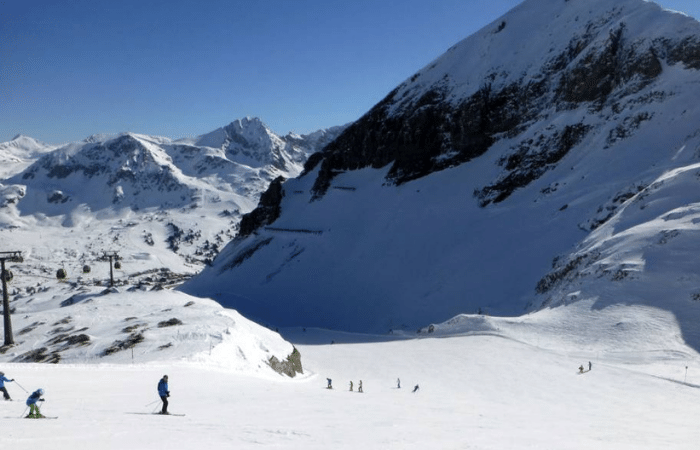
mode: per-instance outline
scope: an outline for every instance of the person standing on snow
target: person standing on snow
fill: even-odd
[[[358,392],[361,393],[363,393],[363,384],[362,380],[359,380],[358,388]]]
[[[38,389],[30,395],[25,404],[31,409],[27,418],[42,418],[44,417],[40,412],[37,402],[41,401],[42,402],[45,400],[41,397],[44,393],[43,389]]]
[[[160,414],[169,414],[167,410],[168,405],[168,401],[167,399],[170,395],[168,384],[168,376],[164,375],[162,379],[159,382],[157,386],[158,393],[163,403],[162,409]]]
[[[0,372],[0,390],[3,394],[5,400],[7,401],[11,400],[11,398],[7,390],[4,385],[5,382],[12,382],[15,380],[6,378],[4,372]]]

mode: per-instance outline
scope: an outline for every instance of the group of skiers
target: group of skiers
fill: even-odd
[[[362,393],[363,393],[363,384],[362,380],[359,380],[359,382],[357,392]],[[333,389],[332,384],[332,380],[331,378],[327,378],[327,389]],[[353,381],[349,381],[349,391],[353,392],[354,390],[354,385]],[[397,388],[401,389],[401,382],[399,377],[397,380]],[[412,392],[414,393],[418,391],[420,385],[416,385],[413,390]]]
[[[44,418],[37,403],[46,401],[42,397],[44,394],[44,390],[40,388],[33,392],[26,400],[26,404],[29,408],[29,413],[25,418]],[[164,375],[157,384],[157,392],[162,402],[162,406],[160,414],[170,414],[167,410],[168,406],[168,398],[170,395],[168,384],[168,376]],[[4,400],[8,401],[12,400],[4,384],[7,382],[15,382],[15,380],[6,378],[4,372],[0,372],[0,390],[3,394]]]

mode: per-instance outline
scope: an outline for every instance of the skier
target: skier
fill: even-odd
[[[397,388],[400,389],[401,387],[400,379],[398,377],[397,379]]]
[[[414,388],[412,392],[413,393],[417,392],[419,389],[419,385],[417,384]]]
[[[167,410],[168,405],[168,401],[167,399],[170,395],[168,384],[168,376],[165,374],[159,382],[157,386],[158,393],[163,403],[162,409],[160,414],[169,414]]]
[[[582,364],[579,368],[579,373],[583,373],[584,372],[584,368]]]
[[[328,378],[327,379],[327,389],[332,389],[332,379]]]
[[[592,368],[592,362],[591,364],[590,360],[588,364],[589,368],[588,370],[590,371]]]
[[[358,392],[361,393],[363,392],[363,385],[362,380],[360,380],[358,386]]]
[[[352,393],[353,389],[353,383],[351,380],[349,386],[349,391],[351,391]]]
[[[38,408],[37,402],[41,401],[42,402],[45,400],[41,397],[44,393],[43,389],[38,389],[30,395],[25,404],[31,409],[27,418],[44,418],[40,411],[39,406]]]
[[[0,390],[3,394],[4,395],[4,399],[7,401],[11,400],[11,398],[7,390],[4,385],[5,382],[12,382],[15,380],[13,379],[7,379],[5,376],[4,372],[0,372]]]

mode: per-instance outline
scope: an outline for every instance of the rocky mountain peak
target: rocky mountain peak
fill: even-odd
[[[584,9],[577,1],[528,0],[478,33],[462,41],[399,86],[347,130],[321,154],[307,162],[307,171],[322,163],[314,188],[317,197],[325,193],[334,175],[344,170],[391,165],[387,181],[398,184],[471,160],[485,153],[495,142],[523,135],[530,124],[567,111],[592,111],[608,117],[633,108],[643,117],[643,104],[658,102],[672,93],[651,89],[641,92],[678,67],[695,70],[700,62],[700,24],[686,16],[663,11],[655,4],[640,0],[590,1]],[[533,145],[530,136],[513,145],[513,152],[503,176],[482,187],[476,194],[484,205],[507,198],[512,191],[529,183],[586,137],[590,124],[571,120],[537,137],[541,145]],[[686,71],[685,76],[689,80],[693,75]]]

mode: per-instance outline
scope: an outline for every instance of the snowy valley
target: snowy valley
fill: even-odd
[[[700,77],[700,22],[643,0],[528,0],[455,46],[409,78],[355,123],[307,135],[277,136],[258,119],[245,118],[197,138],[174,140],[134,133],[95,137],[51,147],[24,136],[0,145],[0,251],[22,251],[22,262],[7,260],[14,345],[0,347],[0,368],[12,382],[4,383],[15,401],[0,403],[3,449],[28,445],[58,449],[260,448],[619,449],[694,449],[700,436],[695,423],[700,412],[700,239]],[[40,387],[46,391],[42,412],[58,420],[23,420],[26,395]],[[170,376],[170,411],[185,416],[160,417],[156,384],[163,373]]]

